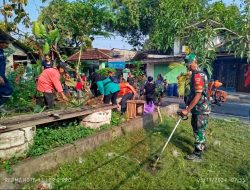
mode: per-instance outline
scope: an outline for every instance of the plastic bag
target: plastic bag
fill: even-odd
[[[150,104],[145,103],[144,108],[144,113],[153,113],[155,108],[155,106],[153,102],[148,103]]]

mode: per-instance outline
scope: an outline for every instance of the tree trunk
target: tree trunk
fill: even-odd
[[[81,44],[79,55],[78,62],[76,68],[76,72],[79,73],[79,69],[81,61],[81,56],[83,47]]]

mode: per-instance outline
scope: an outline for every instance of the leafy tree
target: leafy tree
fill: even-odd
[[[39,16],[39,20],[50,28],[58,28],[62,36],[60,43],[62,45],[80,47],[83,43],[87,47],[91,46],[93,35],[109,36],[109,33],[105,31],[105,26],[107,26],[114,18],[110,8],[111,7],[109,1],[101,0],[80,0],[76,1],[58,0],[52,0],[48,7],[44,8]]]
[[[20,23],[21,23],[27,27],[31,26],[30,25],[30,19],[28,14],[25,10],[24,7],[28,4],[28,0],[3,0],[3,5],[0,9],[0,12],[3,16],[6,29],[10,31],[18,29],[17,28],[17,24]],[[8,21],[8,18],[11,18],[11,22]]]
[[[113,2],[113,10],[117,18],[116,22],[114,24],[114,30],[119,32],[122,36],[127,37],[129,43],[135,46],[139,46],[143,44],[143,40],[146,36],[150,37],[144,43],[144,49],[152,49],[167,53],[173,46],[176,38],[180,38],[182,42],[190,47],[191,51],[199,55],[201,67],[206,68],[210,74],[211,73],[210,64],[215,57],[218,50],[223,47],[227,51],[235,53],[235,55],[242,57],[246,56],[250,58],[249,32],[250,16],[249,10],[250,4],[249,0],[242,0],[241,4],[241,8],[235,5],[226,6],[222,1],[212,3],[208,0],[195,0],[191,1],[185,0],[160,0],[156,1],[144,0],[140,0],[136,1],[132,0],[117,0]],[[215,43],[215,37],[220,37],[220,40],[224,43]]]
[[[149,35],[149,40],[146,45],[151,48],[166,51],[173,46],[175,39],[179,37],[183,43],[189,46],[192,52],[194,52],[199,55],[201,67],[207,70],[211,75],[211,64],[216,55],[216,52],[223,46],[227,48],[225,50],[230,51],[241,57],[246,56],[250,59],[249,50],[249,19],[249,1],[242,2],[242,13],[237,6],[233,5],[227,6],[221,2],[216,2],[211,4],[207,1],[203,0],[186,1],[178,0],[161,0],[160,7],[158,10],[159,14],[155,16],[153,28]],[[219,36],[222,43],[215,43],[215,38]]]
[[[111,23],[110,27],[109,28],[110,31],[117,32],[122,36],[127,38],[129,43],[135,47],[139,47],[143,46],[144,39],[151,31],[153,24],[155,16],[158,14],[157,11],[159,7],[160,0],[113,0],[112,5],[113,11],[115,15],[116,19],[115,22]]]

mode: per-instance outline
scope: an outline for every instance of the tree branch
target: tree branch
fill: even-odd
[[[239,37],[243,37],[242,36],[231,30],[227,28],[223,27],[221,28],[216,28],[213,30],[225,30]]]

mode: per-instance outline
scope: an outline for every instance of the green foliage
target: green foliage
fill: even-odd
[[[158,84],[155,89],[155,94],[156,98],[159,98],[157,99],[161,98],[164,91],[164,84],[162,83],[163,84]]]
[[[136,79],[138,79],[144,74],[142,70],[141,71],[141,67],[142,63],[140,61],[137,61],[133,62],[135,66],[135,68],[132,72],[132,73]]]
[[[34,21],[33,24],[32,30],[33,34],[36,38],[37,41],[40,46],[40,50],[41,49],[43,54],[49,54],[51,50],[53,45],[57,45],[58,42],[60,38],[59,30],[57,28],[53,30],[52,29],[50,30],[48,26],[46,29],[45,25],[38,21]],[[48,30],[49,32],[46,31]]]
[[[7,0],[5,1],[5,5],[2,6],[0,10],[0,15],[5,18],[4,19],[5,23],[5,27],[4,28],[9,31],[12,31],[17,29],[17,25],[20,23],[21,23],[26,27],[28,28],[30,25],[30,19],[28,14],[25,9],[25,5],[26,7],[28,3],[28,0],[11,0],[7,1]],[[10,18],[12,19],[9,19]]]
[[[104,130],[110,128],[114,126],[118,126],[125,122],[126,121],[125,116],[118,112],[112,112],[111,121],[111,123],[109,124],[105,124],[100,127],[99,130]]]
[[[33,69],[33,71],[34,77],[38,77],[41,73],[42,71],[42,67],[41,60],[37,60],[36,63],[37,64],[32,65]]]
[[[116,17],[116,18],[115,22],[111,23],[109,30],[118,31],[120,35],[127,38],[129,43],[133,45],[135,47],[139,47],[139,48],[143,46],[144,37],[150,33],[155,19],[155,15],[158,14],[158,10],[161,0],[136,0],[138,1],[130,0],[121,0],[117,1],[112,1],[112,5],[113,11]]]
[[[11,175],[13,173],[13,169],[12,166],[16,164],[18,162],[18,158],[15,156],[14,156],[8,160],[0,160],[1,165],[0,166],[0,170],[3,169],[5,170],[8,175]]]
[[[43,52],[44,54],[48,54],[50,51],[50,47],[48,43],[49,42],[45,42],[43,46]]]
[[[189,90],[189,85],[188,85],[190,81],[190,75],[189,77],[188,73],[181,73],[180,77],[179,75],[178,78],[178,92],[179,96],[182,96],[183,97],[189,94],[190,88]]]
[[[51,30],[49,33],[48,40],[49,44],[52,44],[54,41],[57,45],[57,41],[58,42],[60,37],[59,30],[57,29],[53,29],[55,30]]]
[[[46,26],[51,27],[57,27],[61,35],[61,38],[59,43],[63,46],[75,46],[80,47],[83,43],[87,47],[91,46],[93,39],[89,37],[96,35],[99,35],[107,37],[110,35],[105,29],[115,18],[111,10],[111,2],[102,0],[69,1],[65,0],[54,0],[50,2],[48,7],[44,7],[39,17],[39,21],[43,22]],[[84,40],[82,39],[84,36]]]
[[[111,123],[112,126],[118,126],[124,122],[125,120],[125,116],[123,115],[119,112],[112,112]]]
[[[122,0],[113,2],[113,8],[116,14],[117,20],[113,27],[123,36],[128,38],[129,42],[135,46],[139,46],[143,44],[143,40],[147,34],[149,38],[144,44],[144,49],[149,50],[153,49],[162,52],[169,52],[173,47],[174,43],[177,38],[180,38],[182,44],[189,46],[192,52],[196,53],[200,59],[199,62],[204,69],[205,67],[209,74],[211,71],[211,64],[215,57],[218,50],[219,52],[223,45],[222,51],[229,51],[240,57],[247,56],[250,60],[250,40],[249,35],[250,24],[249,20],[250,10],[249,1],[242,1],[241,8],[233,4],[227,6],[221,1],[211,2],[208,0],[195,0],[191,1],[177,0],[157,0],[159,1],[145,0],[134,1],[132,0]],[[223,43],[219,44],[214,43],[213,39],[218,36],[221,37]]]
[[[13,173],[13,169],[12,169],[10,161],[6,160],[2,162],[3,166],[3,167],[8,175],[11,175]]]
[[[32,101],[36,94],[36,86],[34,78],[32,77],[25,79],[23,79],[21,73],[23,72],[22,69],[23,68],[20,68],[13,72],[8,76],[10,82],[12,86],[14,91],[13,92],[12,97],[8,100],[7,105],[10,109],[14,109],[14,111],[18,112],[22,111],[21,112],[25,111],[25,112],[29,111],[33,111],[34,102]]]
[[[116,70],[112,68],[104,68],[99,70],[96,72],[102,76],[108,76],[109,71],[110,72],[114,72],[115,74]]]
[[[78,139],[86,137],[91,135],[101,130],[104,130],[109,128],[113,126],[117,126],[124,122],[125,120],[124,116],[117,112],[112,112],[111,125],[104,125],[98,130],[94,130],[83,126],[78,124],[77,121],[72,122],[68,123],[63,123],[60,125],[56,124],[53,126],[46,127],[42,128],[37,128],[35,138],[34,136],[34,141],[32,145],[29,149],[27,153],[27,156],[34,157],[32,156],[37,156],[41,155],[54,148],[70,143],[72,143]]]
[[[159,14],[155,15],[155,21],[152,27],[152,32],[149,33],[150,38],[146,45],[152,48],[165,51],[172,47],[176,38],[180,38],[182,43],[189,46],[192,52],[196,53],[200,59],[199,62],[204,69],[205,67],[209,74],[211,73],[211,64],[215,57],[217,51],[219,51],[222,46],[225,46],[227,51],[230,51],[241,57],[246,56],[250,58],[249,49],[249,38],[248,40],[250,24],[245,17],[249,17],[250,13],[248,9],[249,5],[246,3],[241,5],[245,11],[242,15],[237,6],[233,5],[226,6],[223,2],[218,2],[210,3],[205,0],[184,1],[180,0],[162,0],[160,4]],[[217,44],[212,40],[219,36],[223,43]]]
[[[41,38],[40,24],[42,23],[38,22],[33,22],[32,32],[35,36],[37,38]]]
[[[29,149],[27,153],[27,156],[38,156],[56,147],[62,146],[62,145],[66,144],[71,143],[78,139],[83,138],[90,135],[94,133],[94,130],[89,128],[85,128],[85,127],[80,125],[76,122],[72,122],[67,125],[66,123],[65,123],[60,126],[56,126],[54,127],[52,126],[43,128],[39,128],[36,130],[36,134],[34,138],[34,141],[32,145]]]

